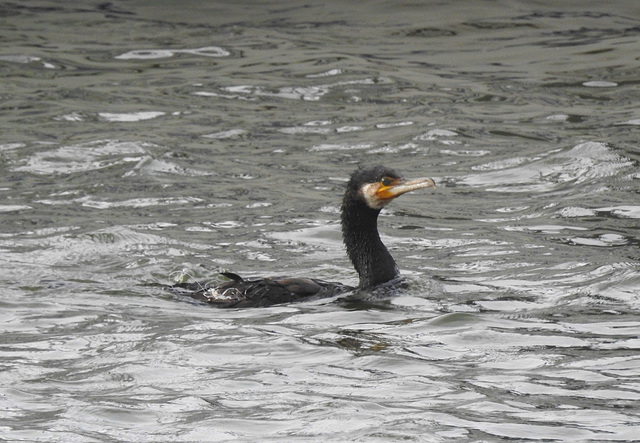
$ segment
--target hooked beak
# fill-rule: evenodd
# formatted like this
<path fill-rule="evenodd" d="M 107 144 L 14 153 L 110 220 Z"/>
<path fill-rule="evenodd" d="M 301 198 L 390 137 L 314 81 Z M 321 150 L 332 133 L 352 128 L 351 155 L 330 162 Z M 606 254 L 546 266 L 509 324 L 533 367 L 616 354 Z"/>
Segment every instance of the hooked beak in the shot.
<path fill-rule="evenodd" d="M 381 200 L 385 201 L 389 201 L 405 193 L 422 188 L 436 187 L 435 181 L 430 178 L 420 178 L 411 180 L 399 179 L 394 181 L 388 186 L 381 186 L 376 193 L 377 197 Z"/>

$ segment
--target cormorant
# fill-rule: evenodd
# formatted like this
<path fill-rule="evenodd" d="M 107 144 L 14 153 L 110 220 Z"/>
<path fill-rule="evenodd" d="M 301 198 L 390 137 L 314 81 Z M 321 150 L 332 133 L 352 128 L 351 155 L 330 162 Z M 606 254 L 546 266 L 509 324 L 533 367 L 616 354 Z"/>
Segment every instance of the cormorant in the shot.
<path fill-rule="evenodd" d="M 391 169 L 379 165 L 370 168 L 359 169 L 352 173 L 345 192 L 341 208 L 341 220 L 343 239 L 349 257 L 359 276 L 359 289 L 370 289 L 394 279 L 400 275 L 393 258 L 379 237 L 377 226 L 377 219 L 381 210 L 395 198 L 407 192 L 422 188 L 435 187 L 435 182 L 429 178 L 407 180 Z M 225 272 L 221 274 L 230 279 L 214 287 L 203 287 L 197 283 L 178 283 L 173 288 L 189 289 L 188 295 L 196 299 L 206 301 L 218 307 L 259 307 L 304 300 L 334 296 L 356 289 L 347 285 L 310 278 L 287 278 L 275 277 L 246 280 L 234 273 Z"/>

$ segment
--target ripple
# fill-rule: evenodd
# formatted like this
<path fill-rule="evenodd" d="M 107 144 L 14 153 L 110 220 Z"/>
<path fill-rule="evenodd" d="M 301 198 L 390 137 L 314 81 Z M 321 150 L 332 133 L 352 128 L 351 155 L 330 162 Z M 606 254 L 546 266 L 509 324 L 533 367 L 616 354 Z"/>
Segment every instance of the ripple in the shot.
<path fill-rule="evenodd" d="M 317 78 L 334 76 L 339 75 L 343 73 L 343 69 L 332 69 L 327 71 L 316 74 L 309 74 L 305 76 L 308 78 Z"/>
<path fill-rule="evenodd" d="M 157 146 L 147 142 L 122 142 L 115 140 L 99 140 L 92 142 L 65 146 L 52 150 L 38 152 L 27 158 L 22 166 L 13 167 L 13 171 L 21 171 L 39 174 L 71 173 L 102 169 L 125 163 L 138 162 L 141 158 L 128 156 L 147 153 L 147 149 Z"/>
<path fill-rule="evenodd" d="M 222 131 L 209 134 L 203 135 L 201 136 L 205 138 L 218 139 L 229 139 L 236 138 L 243 135 L 247 133 L 247 131 L 243 129 L 229 129 L 231 130 Z"/>
<path fill-rule="evenodd" d="M 599 212 L 607 212 L 619 217 L 627 218 L 640 219 L 640 206 L 615 206 L 611 207 L 596 208 L 592 211 Z"/>
<path fill-rule="evenodd" d="M 83 197 L 75 200 L 84 206 L 99 209 L 104 209 L 124 207 L 137 208 L 156 206 L 177 205 L 204 202 L 204 199 L 193 197 L 169 198 L 140 198 L 117 201 L 100 201 L 96 200 L 91 197 Z"/>
<path fill-rule="evenodd" d="M 9 63 L 27 64 L 35 62 L 41 62 L 42 66 L 46 69 L 56 69 L 56 66 L 48 62 L 43 61 L 40 57 L 31 56 L 23 55 L 0 55 L 0 61 L 11 62 Z"/>
<path fill-rule="evenodd" d="M 570 116 L 566 114 L 554 114 L 546 117 L 546 120 L 557 122 L 564 122 L 569 120 Z"/>
<path fill-rule="evenodd" d="M 588 228 L 577 226 L 555 225 L 539 225 L 537 226 L 530 226 L 522 227 L 506 226 L 502 229 L 509 231 L 529 231 L 545 233 L 550 234 L 555 234 L 559 233 L 564 230 L 584 231 L 588 231 Z"/>
<path fill-rule="evenodd" d="M 455 137 L 459 134 L 451 130 L 443 129 L 434 129 L 415 137 L 414 140 L 419 141 L 430 141 L 437 140 L 443 137 Z"/>
<path fill-rule="evenodd" d="M 0 213 L 13 212 L 17 212 L 19 211 L 33 209 L 33 207 L 26 205 L 0 205 Z"/>
<path fill-rule="evenodd" d="M 336 132 L 339 133 L 344 133 L 360 131 L 364 130 L 364 127 L 360 126 L 342 126 L 337 128 L 336 127 Z"/>
<path fill-rule="evenodd" d="M 605 143 L 595 142 L 585 142 L 565 151 L 556 151 L 542 156 L 529 158 L 519 157 L 478 165 L 475 169 L 488 172 L 463 178 L 460 183 L 472 186 L 494 186 L 486 190 L 498 192 L 529 192 L 534 189 L 540 192 L 548 192 L 556 189 L 566 183 L 574 183 L 578 184 L 603 178 L 615 176 L 621 171 L 632 166 L 633 162 L 626 158 L 616 154 Z"/>
<path fill-rule="evenodd" d="M 232 54 L 228 51 L 216 46 L 210 46 L 194 49 L 160 49 L 136 50 L 121 54 L 115 57 L 116 59 L 125 60 L 137 59 L 140 60 L 167 58 L 173 57 L 177 54 L 185 54 L 209 57 L 226 57 Z"/>
<path fill-rule="evenodd" d="M 5 238 L 0 241 L 0 246 L 10 253 L 19 253 L 20 260 L 13 264 L 17 268 L 28 265 L 25 269 L 35 265 L 62 265 L 69 263 L 75 263 L 74 268 L 81 263 L 88 267 L 90 263 L 95 264 L 102 268 L 106 267 L 115 260 L 120 264 L 130 259 L 134 261 L 138 258 L 142 257 L 156 249 L 165 251 L 178 242 L 154 234 L 139 232 L 131 228 L 120 226 L 112 228 L 92 231 L 84 233 L 71 233 L 78 228 L 69 228 L 53 234 L 41 237 L 21 235 Z M 32 276 L 32 278 L 40 279 L 49 274 L 47 273 L 42 276 Z M 78 275 L 84 271 L 77 270 Z"/>
<path fill-rule="evenodd" d="M 123 174 L 124 177 L 145 173 L 150 174 L 172 174 L 194 176 L 208 176 L 215 173 L 180 166 L 168 160 L 170 154 L 163 159 L 154 158 L 152 152 L 161 150 L 160 146 L 147 142 L 123 142 L 116 140 L 98 140 L 81 144 L 64 146 L 56 149 L 37 152 L 25 159 L 19 160 L 15 163 L 22 164 L 11 168 L 15 171 L 28 172 L 43 175 L 60 174 L 58 173 L 69 174 L 105 169 L 120 165 L 132 165 L 130 169 Z M 39 201 L 49 204 L 56 204 L 54 200 L 40 199 Z"/>
<path fill-rule="evenodd" d="M 303 126 L 299 126 L 295 127 L 282 128 L 277 131 L 286 134 L 326 134 L 332 132 L 332 129 L 328 128 Z"/>
<path fill-rule="evenodd" d="M 587 217 L 596 215 L 596 211 L 590 209 L 579 207 L 567 207 L 562 209 L 557 212 L 561 217 L 571 218 L 576 217 Z"/>
<path fill-rule="evenodd" d="M 361 150 L 373 148 L 373 144 L 367 143 L 361 143 L 359 144 L 322 144 L 314 146 L 308 149 L 309 152 L 332 151 L 340 151 Z"/>
<path fill-rule="evenodd" d="M 566 239 L 567 242 L 574 245 L 606 247 L 627 245 L 629 242 L 626 237 L 618 234 L 602 234 L 594 238 L 578 237 L 570 237 Z"/>
<path fill-rule="evenodd" d="M 317 101 L 329 93 L 332 89 L 355 85 L 375 85 L 385 81 L 384 79 L 380 79 L 364 78 L 366 79 L 346 80 L 328 84 L 304 86 L 288 86 L 270 90 L 270 89 L 261 86 L 245 85 L 229 86 L 221 88 L 222 93 L 206 91 L 200 91 L 194 92 L 195 95 L 208 96 L 221 96 L 227 98 L 247 98 L 247 96 L 260 97 L 270 97 L 294 100 Z"/>
<path fill-rule="evenodd" d="M 449 150 L 441 149 L 440 152 L 447 155 L 467 157 L 477 157 L 489 155 L 491 154 L 491 151 L 485 150 Z"/>
<path fill-rule="evenodd" d="M 160 112 L 149 111 L 145 112 L 121 113 L 98 113 L 98 116 L 104 120 L 110 122 L 137 122 L 139 121 L 153 119 L 166 114 L 165 112 Z"/>
<path fill-rule="evenodd" d="M 605 88 L 614 87 L 618 86 L 618 84 L 614 82 L 606 81 L 589 81 L 583 83 L 583 86 L 598 88 Z"/>
<path fill-rule="evenodd" d="M 375 125 L 376 128 L 381 129 L 386 129 L 398 127 L 409 126 L 414 125 L 414 121 L 401 121 L 403 122 L 389 123 L 379 123 Z"/>
<path fill-rule="evenodd" d="M 633 119 L 624 122 L 618 123 L 615 124 L 617 125 L 625 125 L 640 126 L 640 119 Z"/>

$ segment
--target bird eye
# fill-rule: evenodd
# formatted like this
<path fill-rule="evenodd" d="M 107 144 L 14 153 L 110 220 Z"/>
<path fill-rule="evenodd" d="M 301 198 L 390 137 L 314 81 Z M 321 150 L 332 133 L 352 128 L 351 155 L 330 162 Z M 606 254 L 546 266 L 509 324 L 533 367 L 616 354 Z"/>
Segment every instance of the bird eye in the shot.
<path fill-rule="evenodd" d="M 390 186 L 392 182 L 392 179 L 389 177 L 383 177 L 381 180 L 381 184 L 384 186 Z"/>

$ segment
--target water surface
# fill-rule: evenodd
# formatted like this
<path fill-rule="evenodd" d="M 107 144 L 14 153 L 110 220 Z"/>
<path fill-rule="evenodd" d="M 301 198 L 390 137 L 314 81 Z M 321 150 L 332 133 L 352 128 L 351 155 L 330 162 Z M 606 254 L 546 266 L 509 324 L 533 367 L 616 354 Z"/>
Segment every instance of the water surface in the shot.
<path fill-rule="evenodd" d="M 0 261 L 2 340 L 0 348 L 0 438 L 12 441 L 618 441 L 635 441 L 640 430 L 640 343 L 639 190 L 638 109 L 640 10 L 635 2 L 562 4 L 518 1 L 421 2 L 392 5 L 387 2 L 229 2 L 48 2 L 5 5 L 2 10 L 0 153 Z M 219 310 L 176 298 L 161 287 L 183 277 L 214 282 L 220 269 L 250 276 L 284 274 L 358 283 L 342 247 L 338 221 L 341 195 L 349 173 L 360 164 L 384 163 L 411 177 L 432 176 L 439 189 L 405 195 L 381 214 L 380 228 L 410 287 L 401 294 L 372 304 L 346 304 L 329 300 L 248 310 Z"/>

